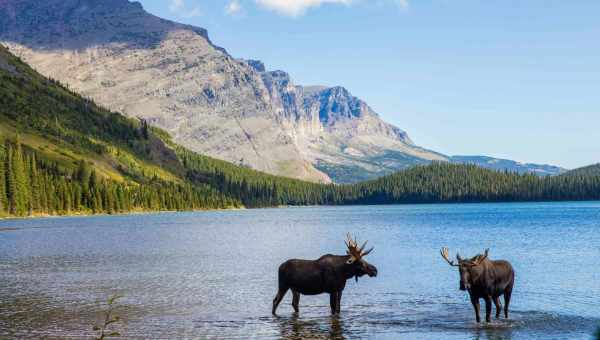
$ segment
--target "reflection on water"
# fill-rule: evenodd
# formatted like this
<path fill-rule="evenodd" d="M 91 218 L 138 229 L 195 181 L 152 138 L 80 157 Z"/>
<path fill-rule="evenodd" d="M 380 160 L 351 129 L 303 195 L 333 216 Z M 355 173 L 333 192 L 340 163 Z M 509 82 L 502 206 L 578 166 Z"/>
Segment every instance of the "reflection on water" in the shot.
<path fill-rule="evenodd" d="M 291 317 L 274 317 L 276 318 L 280 328 L 281 339 L 291 340 L 314 339 L 325 339 L 340 340 L 344 339 L 343 322 L 339 316 L 330 316 L 315 320 L 305 320 L 300 317 L 298 313 L 294 313 Z"/>
<path fill-rule="evenodd" d="M 347 339 L 525 339 L 530 338 L 575 339 L 589 338 L 599 322 L 600 271 L 595 271 L 600 253 L 600 203 L 546 204 L 449 205 L 275 209 L 244 211 L 104 217 L 0 221 L 0 338 L 89 337 L 102 311 L 99 302 L 114 294 L 125 295 L 118 301 L 116 313 L 124 319 L 118 330 L 128 338 Z M 277 266 L 288 258 L 317 258 L 324 253 L 344 253 L 343 237 L 349 230 L 376 247 L 368 260 L 379 268 L 379 277 L 348 282 L 342 302 L 342 315 L 330 316 L 328 295 L 301 297 L 299 315 L 292 312 L 290 293 L 283 301 L 276 317 L 270 316 L 271 302 L 277 290 Z M 490 257 L 510 259 L 516 269 L 517 275 L 510 320 L 495 320 L 490 324 L 476 325 L 472 308 L 465 293 L 458 290 L 458 274 L 438 257 L 441 245 L 468 255 L 491 247 Z"/>
<path fill-rule="evenodd" d="M 475 335 L 472 339 L 481 340 L 507 340 L 512 339 L 512 331 L 510 327 L 503 328 L 498 328 L 491 326 L 484 326 L 482 327 L 477 327 L 475 331 Z"/>

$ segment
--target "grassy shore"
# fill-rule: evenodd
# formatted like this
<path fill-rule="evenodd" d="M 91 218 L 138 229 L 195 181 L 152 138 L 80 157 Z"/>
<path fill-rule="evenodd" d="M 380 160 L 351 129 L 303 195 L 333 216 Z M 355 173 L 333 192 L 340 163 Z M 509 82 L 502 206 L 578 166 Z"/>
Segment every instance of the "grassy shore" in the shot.
<path fill-rule="evenodd" d="M 110 214 L 104 213 L 82 212 L 72 212 L 61 214 L 41 214 L 37 213 L 26 216 L 0 215 L 0 220 L 18 220 L 29 219 L 48 218 L 71 217 L 81 217 L 104 216 L 117 216 L 138 215 L 155 214 L 185 212 L 200 212 L 221 211 L 244 210 L 247 208 L 243 207 L 227 207 L 229 208 L 220 209 L 212 208 L 206 209 L 184 210 L 136 210 L 125 212 L 119 212 Z"/>

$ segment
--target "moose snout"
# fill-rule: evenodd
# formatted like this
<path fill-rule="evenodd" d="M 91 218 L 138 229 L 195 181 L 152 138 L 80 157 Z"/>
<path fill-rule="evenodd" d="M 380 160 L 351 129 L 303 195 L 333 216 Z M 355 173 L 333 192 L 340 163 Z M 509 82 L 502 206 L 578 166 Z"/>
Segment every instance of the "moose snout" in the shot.
<path fill-rule="evenodd" d="M 376 267 L 374 266 L 370 266 L 368 269 L 367 273 L 369 276 L 370 277 L 376 277 L 378 273 L 378 271 Z"/>
<path fill-rule="evenodd" d="M 471 286 L 469 283 L 466 283 L 460 282 L 460 287 L 458 288 L 462 291 L 470 290 Z"/>

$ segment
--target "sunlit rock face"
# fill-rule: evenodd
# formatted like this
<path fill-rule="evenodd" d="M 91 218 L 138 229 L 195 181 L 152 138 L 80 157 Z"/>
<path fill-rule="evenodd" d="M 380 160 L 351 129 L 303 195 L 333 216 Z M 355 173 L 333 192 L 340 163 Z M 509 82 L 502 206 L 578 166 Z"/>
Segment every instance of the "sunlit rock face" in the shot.
<path fill-rule="evenodd" d="M 284 71 L 268 71 L 261 61 L 236 59 L 210 41 L 206 30 L 161 19 L 146 12 L 139 3 L 121 0 L 0 0 L 0 41 L 43 74 L 58 80 L 102 105 L 133 117 L 141 117 L 171 133 L 175 141 L 195 151 L 270 173 L 321 182 L 350 182 L 369 178 L 432 160 L 448 160 L 443 155 L 415 146 L 405 132 L 381 120 L 369 106 L 342 87 L 297 86 Z"/>

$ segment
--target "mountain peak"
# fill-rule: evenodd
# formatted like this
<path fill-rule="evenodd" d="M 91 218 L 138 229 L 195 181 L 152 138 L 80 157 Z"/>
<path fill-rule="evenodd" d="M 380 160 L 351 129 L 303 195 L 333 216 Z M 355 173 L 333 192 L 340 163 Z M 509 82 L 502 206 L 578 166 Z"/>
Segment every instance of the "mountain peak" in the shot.
<path fill-rule="evenodd" d="M 395 171 L 410 165 L 433 160 L 446 160 L 445 156 L 414 146 L 404 131 L 383 121 L 365 102 L 354 96 L 345 87 L 305 87 L 294 84 L 289 74 L 281 70 L 269 71 L 261 61 L 234 59 L 224 50 L 211 43 L 205 29 L 165 20 L 145 12 L 139 3 L 122 0 L 0 0 L 0 40 L 43 74 L 56 79 L 107 107 L 134 117 L 139 116 L 171 133 L 175 141 L 195 151 L 271 173 L 316 181 L 328 182 L 332 176 L 338 178 L 336 169 L 344 169 L 344 181 L 353 181 Z"/>
<path fill-rule="evenodd" d="M 198 27 L 177 23 L 157 17 L 146 12 L 140 2 L 123 0 L 0 0 L 0 36 L 6 41 L 23 45 L 33 49 L 45 49 L 49 50 L 64 49 L 79 50 L 100 45 L 117 44 L 138 48 L 154 47 L 167 38 L 170 33 L 177 30 L 187 30 L 199 35 L 212 44 L 205 29 Z M 213 45 L 213 47 L 225 52 L 222 48 Z"/>
<path fill-rule="evenodd" d="M 265 64 L 261 61 L 257 60 L 246 60 L 247 64 L 253 68 L 255 70 L 260 73 L 262 73 L 266 72 Z"/>

